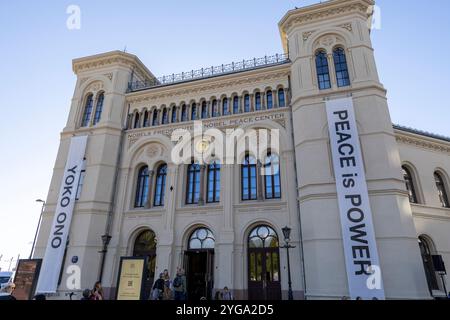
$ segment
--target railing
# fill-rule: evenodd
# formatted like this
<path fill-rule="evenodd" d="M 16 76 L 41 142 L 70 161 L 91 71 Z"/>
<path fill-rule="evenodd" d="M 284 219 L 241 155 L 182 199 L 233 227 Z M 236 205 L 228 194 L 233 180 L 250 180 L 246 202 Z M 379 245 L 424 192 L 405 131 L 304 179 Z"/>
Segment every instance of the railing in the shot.
<path fill-rule="evenodd" d="M 277 54 L 272 56 L 268 56 L 235 62 L 228 64 L 223 64 L 219 66 L 213 66 L 196 70 L 161 77 L 150 80 L 142 81 L 129 82 L 127 92 L 132 92 L 155 87 L 169 85 L 189 81 L 221 75 L 264 67 L 282 64 L 289 62 L 289 58 L 287 54 Z"/>

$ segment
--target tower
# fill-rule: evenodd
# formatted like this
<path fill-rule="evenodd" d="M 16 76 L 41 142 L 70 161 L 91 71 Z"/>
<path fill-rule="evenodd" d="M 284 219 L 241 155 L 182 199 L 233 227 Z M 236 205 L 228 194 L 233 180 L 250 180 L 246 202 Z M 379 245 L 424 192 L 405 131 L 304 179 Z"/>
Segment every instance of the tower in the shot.
<path fill-rule="evenodd" d="M 76 193 L 72 219 L 69 223 L 70 227 L 58 283 L 58 292 L 73 291 L 66 279 L 70 276 L 67 272 L 69 265 L 79 266 L 81 288 L 90 288 L 101 276 L 102 256 L 109 233 L 110 219 L 113 211 L 116 173 L 119 159 L 122 136 L 128 113 L 126 107 L 124 94 L 130 80 L 146 81 L 155 79 L 149 70 L 133 55 L 118 51 L 115 51 L 73 60 L 73 70 L 77 77 L 76 85 L 66 126 L 61 133 L 61 139 L 36 248 L 33 258 L 44 258 L 48 241 L 59 199 L 61 187 L 72 137 L 88 136 L 84 157 L 83 170 L 76 179 Z M 70 275 L 77 271 L 70 270 Z"/>
<path fill-rule="evenodd" d="M 380 82 L 376 68 L 368 21 L 374 4 L 373 0 L 333 0 L 323 3 L 289 11 L 279 24 L 283 45 L 291 60 L 291 85 L 295 148 L 297 167 L 298 190 L 303 236 L 306 284 L 306 296 L 313 299 L 336 298 L 349 295 L 337 193 L 328 126 L 326 101 L 352 96 L 355 111 L 363 162 L 367 183 L 374 228 L 386 298 L 425 298 L 429 297 L 410 207 L 401 174 L 401 163 L 387 104 L 386 91 Z M 347 63 L 347 71 L 339 63 L 339 58 Z"/>

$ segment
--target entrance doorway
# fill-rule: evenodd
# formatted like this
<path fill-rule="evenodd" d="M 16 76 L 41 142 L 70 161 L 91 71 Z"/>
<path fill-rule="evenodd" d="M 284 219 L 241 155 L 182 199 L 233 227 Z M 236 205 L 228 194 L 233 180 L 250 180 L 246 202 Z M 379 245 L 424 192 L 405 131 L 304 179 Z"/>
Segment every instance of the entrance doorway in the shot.
<path fill-rule="evenodd" d="M 212 291 L 214 287 L 214 248 L 215 240 L 211 231 L 206 228 L 197 228 L 190 236 L 188 245 L 188 249 L 185 253 L 184 263 L 185 267 L 187 284 L 187 298 L 191 301 L 197 301 L 203 298 L 210 300 L 212 299 Z"/>
<path fill-rule="evenodd" d="M 146 257 L 146 268 L 143 275 L 143 289 L 142 300 L 148 300 L 150 296 L 153 283 L 155 279 L 156 252 L 156 240 L 155 233 L 151 230 L 145 230 L 140 233 L 137 237 L 134 244 L 133 253 L 134 257 Z"/>
<path fill-rule="evenodd" d="M 269 226 L 263 225 L 255 228 L 251 231 L 248 240 L 248 300 L 281 300 L 280 266 L 279 268 L 279 244 L 276 232 Z"/>

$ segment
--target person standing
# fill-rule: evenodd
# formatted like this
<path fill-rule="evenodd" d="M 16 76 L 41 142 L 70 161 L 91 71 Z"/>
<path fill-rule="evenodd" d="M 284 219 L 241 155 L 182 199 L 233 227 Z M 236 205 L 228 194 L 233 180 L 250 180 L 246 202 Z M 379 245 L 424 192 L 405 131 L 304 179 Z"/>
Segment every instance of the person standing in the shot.
<path fill-rule="evenodd" d="M 8 283 L 4 290 L 7 294 L 8 295 L 4 295 L 0 296 L 0 300 L 18 300 L 14 297 L 13 293 L 15 289 L 15 284 L 13 283 Z"/>
<path fill-rule="evenodd" d="M 177 270 L 177 274 L 173 282 L 174 292 L 174 297 L 176 301 L 186 300 L 186 278 L 184 274 L 184 270 L 182 268 L 178 268 Z"/>
<path fill-rule="evenodd" d="M 104 299 L 103 290 L 102 286 L 100 281 L 97 281 L 94 286 L 93 290 L 92 291 L 92 295 L 91 299 L 94 300 L 102 300 Z"/>
<path fill-rule="evenodd" d="M 164 284 L 163 273 L 161 273 L 160 272 L 159 277 L 155 282 L 153 286 L 152 295 L 152 300 L 162 300 L 163 296 L 164 288 Z"/>
<path fill-rule="evenodd" d="M 234 300 L 234 298 L 231 292 L 232 291 L 229 291 L 228 287 L 225 286 L 222 293 L 222 300 Z"/>
<path fill-rule="evenodd" d="M 172 292 L 171 287 L 172 283 L 170 279 L 169 273 L 167 269 L 166 268 L 163 272 L 164 288 L 163 299 L 166 300 L 171 300 L 172 298 Z"/>

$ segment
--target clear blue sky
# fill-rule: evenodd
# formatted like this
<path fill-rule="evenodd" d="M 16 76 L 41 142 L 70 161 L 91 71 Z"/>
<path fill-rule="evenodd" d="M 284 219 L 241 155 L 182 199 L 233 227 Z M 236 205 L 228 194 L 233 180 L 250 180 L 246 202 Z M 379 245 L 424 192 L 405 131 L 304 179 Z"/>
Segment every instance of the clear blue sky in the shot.
<path fill-rule="evenodd" d="M 46 198 L 59 142 L 59 134 L 65 125 L 76 80 L 71 68 L 71 59 L 126 47 L 128 52 L 136 54 L 156 76 L 249 58 L 282 52 L 277 23 L 288 9 L 319 1 L 281 0 L 205 0 L 123 1 L 89 0 L 53 1 L 49 0 L 33 1 L 0 1 L 0 89 L 2 121 L 0 143 L 0 253 L 5 261 L 20 253 L 23 258 L 28 256 L 41 206 L 33 201 L 38 198 Z M 388 90 L 389 103 L 393 122 L 450 136 L 450 114 L 447 94 L 450 90 L 450 41 L 450 22 L 448 18 L 450 0 L 413 1 L 407 0 L 378 0 L 381 10 L 381 30 L 372 31 L 378 69 L 382 82 Z M 81 30 L 66 29 L 66 8 L 73 3 L 81 8 Z"/>

